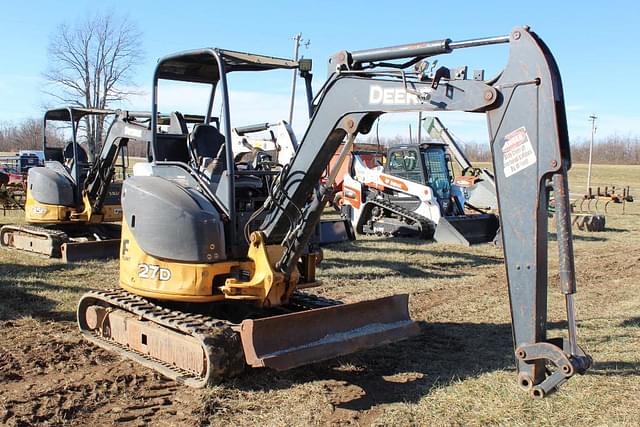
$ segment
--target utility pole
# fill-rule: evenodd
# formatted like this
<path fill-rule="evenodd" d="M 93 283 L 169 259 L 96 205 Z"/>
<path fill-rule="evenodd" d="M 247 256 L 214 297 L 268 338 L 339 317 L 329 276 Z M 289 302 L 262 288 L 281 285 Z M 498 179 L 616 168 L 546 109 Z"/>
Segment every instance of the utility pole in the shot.
<path fill-rule="evenodd" d="M 591 122 L 592 126 L 591 134 L 591 138 L 589 150 L 588 170 L 587 177 L 587 194 L 589 194 L 591 186 L 591 175 L 592 159 L 592 155 L 594 140 L 595 133 L 597 128 L 596 125 L 597 115 L 593 114 L 588 117 Z"/>
<path fill-rule="evenodd" d="M 292 125 L 294 107 L 295 99 L 296 83 L 297 75 L 297 69 L 293 69 L 292 84 L 290 105 L 289 120 L 289 125 Z M 293 38 L 294 42 L 294 60 L 298 62 L 299 48 L 302 43 L 307 49 L 311 41 L 307 40 L 303 41 L 301 33 L 299 33 Z"/>

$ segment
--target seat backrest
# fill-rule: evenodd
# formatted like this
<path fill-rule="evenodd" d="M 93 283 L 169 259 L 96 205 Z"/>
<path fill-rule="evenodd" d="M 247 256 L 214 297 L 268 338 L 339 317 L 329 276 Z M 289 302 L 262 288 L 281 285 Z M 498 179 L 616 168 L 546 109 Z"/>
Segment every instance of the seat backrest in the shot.
<path fill-rule="evenodd" d="M 88 155 L 86 151 L 80 144 L 71 142 L 67 143 L 63 151 L 63 158 L 66 160 L 73 160 L 73 154 L 74 146 L 75 144 L 76 151 L 78 158 L 79 163 L 88 163 Z"/>
<path fill-rule="evenodd" d="M 190 147 L 198 158 L 198 164 L 202 158 L 215 158 L 224 144 L 225 140 L 224 136 L 220 133 L 216 127 L 206 124 L 197 124 L 193 129 L 190 135 Z"/>
<path fill-rule="evenodd" d="M 169 126 L 168 133 L 173 134 L 187 134 L 188 130 L 186 122 L 183 116 L 180 112 L 176 111 L 171 113 L 170 118 L 170 122 Z"/>
<path fill-rule="evenodd" d="M 155 161 L 176 161 L 186 163 L 188 163 L 190 158 L 186 142 L 186 135 L 172 134 L 157 134 L 156 139 L 156 157 Z"/>

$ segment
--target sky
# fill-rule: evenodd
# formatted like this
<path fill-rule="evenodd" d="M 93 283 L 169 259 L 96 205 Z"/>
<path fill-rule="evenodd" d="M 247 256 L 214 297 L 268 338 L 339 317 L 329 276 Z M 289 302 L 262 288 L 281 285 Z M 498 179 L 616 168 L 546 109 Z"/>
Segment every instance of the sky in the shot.
<path fill-rule="evenodd" d="M 62 22 L 73 25 L 98 12 L 125 16 L 138 25 L 143 35 L 140 44 L 145 54 L 131 81 L 141 94 L 131 98 L 122 108 L 149 110 L 153 69 L 158 58 L 178 51 L 203 47 L 216 47 L 283 57 L 293 56 L 293 36 L 300 32 L 310 46 L 300 48 L 301 55 L 314 60 L 314 90 L 318 89 L 325 79 L 328 56 L 340 50 L 356 50 L 447 38 L 458 40 L 508 34 L 514 26 L 529 25 L 549 46 L 558 63 L 563 81 L 570 136 L 573 141 L 588 139 L 591 134 L 590 114 L 598 115 L 596 140 L 611 135 L 640 136 L 640 113 L 637 106 L 640 90 L 632 78 L 640 67 L 640 24 L 640 1 L 558 1 L 510 2 L 505 1 L 461 2 L 320 1 L 163 1 L 58 1 L 32 0 L 27 2 L 4 2 L 0 22 L 0 122 L 16 122 L 29 117 L 41 117 L 45 106 L 59 105 L 43 92 L 49 40 Z M 288 70 L 234 77 L 230 79 L 232 125 L 277 121 L 288 116 L 291 75 Z M 462 50 L 439 58 L 439 64 L 453 67 L 468 65 L 470 70 L 485 68 L 487 77 L 493 75 L 507 64 L 508 45 Z M 484 118 L 480 115 L 462 113 L 442 116 L 443 121 L 462 142 L 482 142 L 487 140 Z M 173 86 L 160 93 L 160 110 L 178 109 L 183 112 L 202 113 L 203 91 L 196 88 L 180 88 Z M 382 118 L 379 125 L 382 136 L 408 135 L 408 124 L 416 121 L 415 114 Z M 295 132 L 301 137 L 307 123 L 302 80 L 299 80 L 294 123 Z"/>

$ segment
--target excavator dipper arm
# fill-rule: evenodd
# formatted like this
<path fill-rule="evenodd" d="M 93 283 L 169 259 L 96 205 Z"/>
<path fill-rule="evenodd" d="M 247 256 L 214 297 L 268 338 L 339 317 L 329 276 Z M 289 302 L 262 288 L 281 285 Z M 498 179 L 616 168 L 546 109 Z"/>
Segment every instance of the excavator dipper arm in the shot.
<path fill-rule="evenodd" d="M 329 68 L 334 72 L 314 101 L 314 114 L 293 160 L 280 177 L 279 190 L 268 202 L 270 210 L 261 228 L 268 243 L 283 244 L 286 248 L 277 266 L 285 275 L 293 271 L 321 214 L 326 198 L 325 189 L 316 187 L 321 175 L 333 154 L 344 139 L 352 140 L 357 133 L 367 133 L 378 116 L 386 112 L 421 111 L 461 111 L 486 113 L 495 172 L 512 316 L 513 334 L 519 384 L 535 397 L 542 397 L 563 383 L 576 372 L 582 373 L 591 365 L 591 359 L 577 345 L 574 308 L 575 281 L 569 211 L 567 172 L 571 164 L 562 87 L 558 68 L 546 45 L 526 27 L 517 27 L 508 36 L 458 42 L 448 40 L 360 52 L 340 52 L 332 57 Z M 400 70 L 403 66 L 413 64 L 429 56 L 451 52 L 456 49 L 509 42 L 510 55 L 507 67 L 492 81 L 446 79 L 447 73 L 438 73 L 432 78 Z M 568 339 L 549 339 L 546 335 L 547 290 L 547 206 L 551 190 L 555 193 L 560 264 L 561 291 L 566 295 L 568 330 Z M 393 70 L 387 62 L 383 71 L 377 71 L 375 62 L 403 59 L 407 61 Z"/>
<path fill-rule="evenodd" d="M 499 89 L 501 98 L 499 107 L 487 112 L 501 220 L 503 243 L 510 295 L 514 342 L 521 386 L 531 391 L 534 397 L 542 397 L 576 372 L 582 373 L 591 365 L 591 359 L 577 346 L 573 297 L 576 288 L 567 180 L 567 172 L 571 165 L 570 152 L 561 79 L 554 59 L 545 44 L 534 34 L 524 29 L 515 29 L 511 35 L 512 49 L 508 65 L 493 86 Z M 560 287 L 567 300 L 568 340 L 548 340 L 546 334 L 547 288 L 548 273 L 547 250 L 548 201 L 550 190 L 554 191 L 556 202 L 557 239 L 559 251 Z M 549 362 L 558 369 L 547 378 Z"/>

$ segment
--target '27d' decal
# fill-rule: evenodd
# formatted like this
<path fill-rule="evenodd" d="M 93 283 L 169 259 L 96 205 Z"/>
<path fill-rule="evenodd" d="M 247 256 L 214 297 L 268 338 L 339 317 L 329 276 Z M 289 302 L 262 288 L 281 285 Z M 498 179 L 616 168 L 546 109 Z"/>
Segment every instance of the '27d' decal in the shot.
<path fill-rule="evenodd" d="M 138 266 L 138 276 L 141 278 L 154 280 L 167 281 L 171 279 L 171 272 L 168 268 L 163 268 L 157 265 L 153 265 L 144 263 L 140 263 Z"/>

